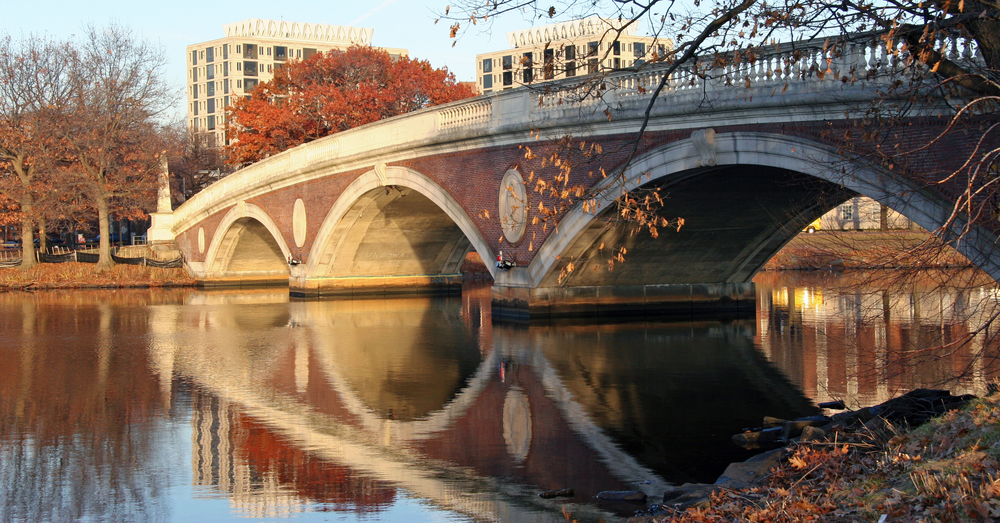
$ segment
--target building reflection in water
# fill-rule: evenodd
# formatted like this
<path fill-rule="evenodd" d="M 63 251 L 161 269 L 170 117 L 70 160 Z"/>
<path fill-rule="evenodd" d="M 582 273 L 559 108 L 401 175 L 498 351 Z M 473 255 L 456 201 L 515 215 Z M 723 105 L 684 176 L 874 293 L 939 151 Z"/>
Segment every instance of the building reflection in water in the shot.
<path fill-rule="evenodd" d="M 792 272 L 788 273 L 761 273 L 755 280 L 758 291 L 758 343 L 762 351 L 816 402 L 843 400 L 851 407 L 874 405 L 916 387 L 945 388 L 957 393 L 984 394 L 987 383 L 998 376 L 998 345 L 989 323 L 997 312 L 995 285 L 982 282 L 975 286 L 949 287 L 946 282 L 951 278 L 962 279 L 963 274 L 927 273 L 921 278 L 904 284 L 888 283 L 879 274 L 855 273 Z"/>

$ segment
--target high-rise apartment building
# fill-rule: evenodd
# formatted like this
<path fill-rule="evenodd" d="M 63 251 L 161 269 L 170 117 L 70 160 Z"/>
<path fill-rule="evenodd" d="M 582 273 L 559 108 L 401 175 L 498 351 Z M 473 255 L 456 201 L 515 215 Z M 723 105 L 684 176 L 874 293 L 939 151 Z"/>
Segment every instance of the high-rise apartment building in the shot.
<path fill-rule="evenodd" d="M 619 33 L 610 22 L 597 17 L 583 19 L 506 33 L 510 49 L 477 55 L 477 89 L 480 94 L 552 80 L 576 77 L 601 71 L 634 67 L 651 60 L 654 55 L 662 56 L 672 48 L 672 41 L 653 37 L 637 36 L 634 24 Z"/>
<path fill-rule="evenodd" d="M 332 50 L 345 50 L 353 45 L 370 46 L 374 29 L 256 19 L 249 19 L 224 26 L 224 38 L 187 46 L 187 115 L 189 128 L 208 132 L 217 146 L 227 143 L 224 131 L 225 109 L 236 96 L 246 96 L 259 83 L 272 79 L 274 71 L 290 61 L 303 60 L 317 53 Z M 392 56 L 408 56 L 406 49 L 384 48 Z"/>

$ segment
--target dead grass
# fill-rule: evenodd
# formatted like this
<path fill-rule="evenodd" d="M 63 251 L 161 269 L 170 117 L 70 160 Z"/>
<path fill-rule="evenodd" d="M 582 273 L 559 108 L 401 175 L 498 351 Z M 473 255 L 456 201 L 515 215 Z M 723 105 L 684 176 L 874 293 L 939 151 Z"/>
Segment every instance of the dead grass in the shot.
<path fill-rule="evenodd" d="M 29 270 L 16 269 L 0 269 L 0 290 L 20 290 L 78 288 L 167 287 L 192 286 L 197 284 L 196 280 L 190 277 L 183 268 L 166 269 L 150 267 L 120 264 L 104 272 L 97 272 L 96 265 L 76 262 L 53 264 L 40 264 Z"/>
<path fill-rule="evenodd" d="M 683 512 L 654 517 L 653 521 L 686 522 L 719 521 L 769 521 L 778 522 L 811 521 L 835 522 L 878 521 L 885 515 L 886 521 L 932 521 L 937 522 L 998 521 L 1000 514 L 1000 394 L 975 401 L 966 409 L 950 412 L 916 429 L 890 431 L 889 437 L 872 433 L 839 434 L 835 443 L 800 444 L 785 464 L 773 470 L 766 485 L 748 489 L 718 492 L 706 503 Z"/>

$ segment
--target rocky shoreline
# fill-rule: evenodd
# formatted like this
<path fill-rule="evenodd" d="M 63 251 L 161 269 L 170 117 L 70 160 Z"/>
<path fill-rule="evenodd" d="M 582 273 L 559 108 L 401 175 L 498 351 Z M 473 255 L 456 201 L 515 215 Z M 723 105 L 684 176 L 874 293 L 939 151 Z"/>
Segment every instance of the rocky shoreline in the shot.
<path fill-rule="evenodd" d="M 913 429 L 950 411 L 966 407 L 977 398 L 971 395 L 954 396 L 947 390 L 918 389 L 875 406 L 823 416 L 814 416 L 792 420 L 765 418 L 765 425 L 733 436 L 733 443 L 751 449 L 758 448 L 765 451 L 745 461 L 730 464 L 716 482 L 711 484 L 686 484 L 667 488 L 661 501 L 638 511 L 636 516 L 627 518 L 626 523 L 657 523 L 682 520 L 683 516 L 711 507 L 725 497 L 727 493 L 768 490 L 770 476 L 781 467 L 787 467 L 797 448 L 808 447 L 844 448 L 845 455 L 850 445 L 857 445 L 857 434 L 864 433 L 873 441 L 887 442 L 898 435 L 902 428 Z M 827 404 L 821 406 L 836 410 L 843 409 L 843 405 Z M 1000 498 L 996 509 L 1000 512 Z M 991 387 L 991 395 L 996 389 Z"/>

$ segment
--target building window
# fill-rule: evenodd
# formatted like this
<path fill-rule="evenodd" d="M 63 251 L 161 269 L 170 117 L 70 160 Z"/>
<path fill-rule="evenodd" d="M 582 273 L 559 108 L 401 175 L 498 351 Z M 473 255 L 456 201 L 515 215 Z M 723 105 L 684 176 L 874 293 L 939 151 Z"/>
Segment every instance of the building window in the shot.
<path fill-rule="evenodd" d="M 594 58 L 592 58 L 588 60 L 588 73 L 592 74 L 597 72 L 598 70 L 598 59 Z"/>
<path fill-rule="evenodd" d="M 848 204 L 841 207 L 841 214 L 842 220 L 853 220 L 853 205 Z"/>
<path fill-rule="evenodd" d="M 491 74 L 487 74 L 482 77 L 482 87 L 485 89 L 491 89 L 492 87 L 492 76 Z"/>
<path fill-rule="evenodd" d="M 615 56 L 620 56 L 621 52 L 620 54 L 621 49 L 620 42 L 616 40 L 612 44 L 612 54 Z"/>
<path fill-rule="evenodd" d="M 303 60 L 307 60 L 318 52 L 315 48 L 304 48 L 302 52 Z"/>
<path fill-rule="evenodd" d="M 236 62 L 237 64 L 237 71 L 242 71 L 242 63 L 240 62 Z"/>
<path fill-rule="evenodd" d="M 224 94 L 228 94 L 229 92 L 230 80 L 226 79 L 227 80 L 223 80 L 223 92 Z"/>
<path fill-rule="evenodd" d="M 192 65 L 197 65 L 198 61 L 197 51 L 192 51 Z"/>
<path fill-rule="evenodd" d="M 503 70 L 508 70 L 512 69 L 512 56 L 508 55 L 502 57 L 502 66 Z"/>
<path fill-rule="evenodd" d="M 215 98 L 211 98 L 207 100 L 207 113 L 210 114 L 214 114 L 215 112 Z"/>
<path fill-rule="evenodd" d="M 236 52 L 237 54 L 241 53 L 241 45 L 236 45 Z"/>
<path fill-rule="evenodd" d="M 215 82 L 208 82 L 206 85 L 206 96 L 210 97 L 215 95 Z"/>
<path fill-rule="evenodd" d="M 214 47 L 210 47 L 206 49 L 206 62 L 211 63 L 214 61 Z"/>
<path fill-rule="evenodd" d="M 612 62 L 612 68 L 617 69 L 621 68 L 621 63 L 620 58 L 615 57 Z"/>
<path fill-rule="evenodd" d="M 285 46 L 275 46 L 274 49 L 275 53 L 274 58 L 278 61 L 286 61 L 288 58 L 288 48 Z"/>
<path fill-rule="evenodd" d="M 530 84 L 533 80 L 533 70 L 532 53 L 528 52 L 523 54 L 521 62 L 522 68 L 523 68 L 522 72 L 523 84 Z"/>
<path fill-rule="evenodd" d="M 267 70 L 269 73 L 273 72 L 272 68 L 272 64 L 268 64 L 267 66 Z"/>
<path fill-rule="evenodd" d="M 228 54 L 229 43 L 222 46 L 223 58 L 223 60 L 228 60 L 229 57 Z"/>
<path fill-rule="evenodd" d="M 482 62 L 482 72 L 484 73 L 488 73 L 492 72 L 492 59 L 484 59 Z"/>
<path fill-rule="evenodd" d="M 225 96 L 224 99 L 224 107 L 228 107 L 229 105 L 229 96 Z"/>
<path fill-rule="evenodd" d="M 198 97 L 198 85 L 196 84 L 194 85 L 193 86 L 192 95 L 193 99 L 197 99 Z"/>
<path fill-rule="evenodd" d="M 215 66 L 213 65 L 207 65 L 205 68 L 206 75 L 206 79 L 210 80 L 214 79 L 214 72 Z"/>
<path fill-rule="evenodd" d="M 296 52 L 296 58 L 299 59 L 302 57 L 302 51 L 301 49 L 297 49 Z"/>
<path fill-rule="evenodd" d="M 247 91 L 251 91 L 258 83 L 258 81 L 254 79 L 248 79 L 244 81 L 244 90 Z"/>
<path fill-rule="evenodd" d="M 548 80 L 554 78 L 554 49 L 544 49 L 544 79 Z"/>
<path fill-rule="evenodd" d="M 505 71 L 503 74 L 503 85 L 506 86 L 511 86 L 513 82 L 512 81 L 513 76 L 511 71 Z"/>
<path fill-rule="evenodd" d="M 196 116 L 199 114 L 199 102 L 194 102 L 193 107 L 193 115 Z"/>
<path fill-rule="evenodd" d="M 634 56 L 636 58 L 642 58 L 645 54 L 645 44 L 637 42 L 633 44 Z"/>
<path fill-rule="evenodd" d="M 574 45 L 568 45 L 564 47 L 564 54 L 566 60 L 576 60 L 576 49 Z"/>
<path fill-rule="evenodd" d="M 257 46 L 250 44 L 244 44 L 244 48 L 243 59 L 257 60 Z"/>
<path fill-rule="evenodd" d="M 242 81 L 238 79 L 237 82 L 237 88 L 242 88 Z"/>
<path fill-rule="evenodd" d="M 223 71 L 224 77 L 228 77 L 229 73 L 229 67 L 230 63 L 228 62 L 224 62 L 223 65 Z"/>
<path fill-rule="evenodd" d="M 588 56 L 597 56 L 599 51 L 599 42 L 589 42 L 588 45 Z"/>
<path fill-rule="evenodd" d="M 264 55 L 264 48 L 263 46 L 259 46 L 258 49 L 259 56 L 263 57 Z"/>
<path fill-rule="evenodd" d="M 212 115 L 207 117 L 207 129 L 210 130 L 215 130 L 215 117 L 216 116 Z"/>
<path fill-rule="evenodd" d="M 565 73 L 566 77 L 574 77 L 576 73 L 576 65 L 575 61 L 568 61 L 565 65 Z"/>
<path fill-rule="evenodd" d="M 243 64 L 243 72 L 244 76 L 257 76 L 257 62 L 245 61 Z"/>

